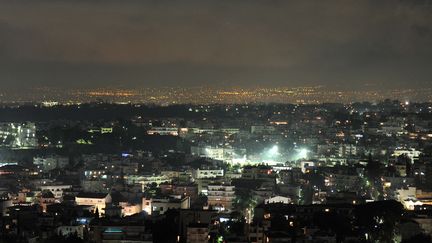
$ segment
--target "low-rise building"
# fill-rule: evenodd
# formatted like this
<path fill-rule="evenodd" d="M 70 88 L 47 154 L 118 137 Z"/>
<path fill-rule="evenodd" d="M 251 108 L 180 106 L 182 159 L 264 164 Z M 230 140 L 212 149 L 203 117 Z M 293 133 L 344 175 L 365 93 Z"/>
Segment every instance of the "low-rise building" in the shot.
<path fill-rule="evenodd" d="M 209 232 L 208 225 L 203 223 L 191 223 L 193 224 L 189 224 L 187 228 L 187 237 L 186 242 L 191 243 L 198 243 L 207 242 L 209 238 Z"/>
<path fill-rule="evenodd" d="M 100 215 L 103 215 L 105 211 L 104 210 L 106 206 L 106 204 L 111 203 L 112 199 L 109 193 L 98 193 L 86 192 L 82 192 L 75 196 L 75 202 L 78 206 L 79 205 L 93 206 L 95 210 L 97 209 Z"/>
<path fill-rule="evenodd" d="M 45 171 L 49 171 L 57 168 L 61 169 L 66 167 L 69 163 L 69 158 L 60 156 L 52 155 L 54 156 L 42 157 L 34 157 L 33 160 L 33 164 L 36 165 L 40 172 Z"/>
<path fill-rule="evenodd" d="M 84 230 L 85 228 L 81 225 L 72 225 L 68 226 L 60 226 L 55 229 L 57 235 L 60 235 L 65 237 L 74 235 L 81 239 L 84 239 Z"/>
<path fill-rule="evenodd" d="M 169 197 L 159 198 L 145 198 L 145 196 L 142 200 L 142 210 L 146 212 L 149 215 L 155 215 L 153 214 L 159 215 L 164 214 L 167 210 L 172 209 L 189 209 L 190 207 L 190 197 L 176 198 Z"/>
<path fill-rule="evenodd" d="M 192 172 L 192 177 L 195 179 L 210 178 L 223 177 L 224 175 L 224 170 L 222 169 L 201 169 L 197 168 L 199 169 L 194 169 Z"/>
<path fill-rule="evenodd" d="M 43 185 L 45 186 L 40 186 L 41 191 L 49 191 L 53 194 L 56 199 L 60 199 L 63 197 L 63 193 L 64 191 L 69 189 L 72 188 L 72 185 Z"/>

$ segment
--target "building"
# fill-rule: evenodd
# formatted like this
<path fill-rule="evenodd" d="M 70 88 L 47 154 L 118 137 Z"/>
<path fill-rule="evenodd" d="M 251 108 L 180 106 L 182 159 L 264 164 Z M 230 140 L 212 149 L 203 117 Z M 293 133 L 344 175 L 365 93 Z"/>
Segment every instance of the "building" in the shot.
<path fill-rule="evenodd" d="M 69 189 L 72 188 L 72 185 L 47 185 L 45 186 L 40 186 L 41 191 L 49 191 L 54 195 L 55 199 L 60 199 L 63 197 L 63 193 L 64 191 Z"/>
<path fill-rule="evenodd" d="M 71 225 L 69 226 L 60 226 L 55 230 L 57 235 L 65 236 L 76 235 L 78 238 L 83 239 L 84 239 L 84 227 L 81 225 Z"/>
<path fill-rule="evenodd" d="M 27 149 L 34 148 L 38 146 L 38 142 L 36 136 L 36 124 L 29 122 L 23 123 L 0 123 L 0 147 L 5 147 L 17 149 Z"/>
<path fill-rule="evenodd" d="M 191 149 L 191 155 L 196 156 L 210 158 L 216 160 L 232 163 L 244 162 L 246 153 L 246 149 L 236 149 L 229 146 L 222 147 L 206 146 L 192 146 Z"/>
<path fill-rule="evenodd" d="M 392 155 L 392 156 L 397 157 L 404 155 L 408 157 L 411 161 L 411 163 L 413 163 L 418 160 L 421 153 L 421 151 L 416 150 L 412 148 L 411 149 L 407 149 L 399 148 L 397 149 L 395 149 Z"/>
<path fill-rule="evenodd" d="M 265 237 L 263 225 L 257 223 L 253 223 L 248 226 L 247 238 L 248 236 L 248 241 L 252 243 L 262 243 L 266 242 L 265 239 Z"/>
<path fill-rule="evenodd" d="M 153 135 L 170 136 L 178 136 L 179 134 L 179 130 L 178 128 L 168 127 L 154 127 L 147 131 L 148 136 L 149 135 Z"/>
<path fill-rule="evenodd" d="M 183 239 L 187 237 L 187 230 L 189 225 L 192 225 L 198 222 L 202 224 L 210 225 L 213 222 L 218 218 L 217 213 L 217 211 L 211 210 L 188 209 L 187 209 L 182 209 L 184 210 L 180 210 L 179 215 L 178 232 L 180 232 L 180 239 Z"/>
<path fill-rule="evenodd" d="M 111 194 L 107 193 L 98 193 L 86 192 L 82 192 L 75 196 L 75 202 L 78 206 L 79 205 L 93 206 L 95 211 L 97 209 L 100 215 L 104 215 L 106 204 L 108 204 L 112 202 Z"/>
<path fill-rule="evenodd" d="M 166 195 L 187 196 L 191 198 L 191 201 L 194 201 L 198 196 L 198 187 L 196 184 L 192 183 L 185 184 L 179 183 L 164 183 L 159 185 L 160 190 L 161 188 L 161 193 L 165 195 Z"/>
<path fill-rule="evenodd" d="M 0 215 L 3 216 L 7 216 L 7 210 L 8 208 L 13 206 L 13 202 L 9 195 L 8 194 L 4 194 L 0 196 L 0 211 L 1 209 Z"/>
<path fill-rule="evenodd" d="M 251 126 L 251 133 L 254 134 L 271 134 L 276 132 L 276 128 L 275 126 L 257 125 L 253 125 L 255 126 Z"/>
<path fill-rule="evenodd" d="M 275 182 L 275 177 L 273 173 L 273 170 L 271 166 L 264 165 L 252 166 L 248 165 L 248 166 L 243 167 L 242 176 L 243 179 L 255 180 L 256 179 L 263 179 L 273 181 Z"/>
<path fill-rule="evenodd" d="M 44 191 L 39 195 L 38 200 L 40 205 L 41 205 L 43 213 L 44 212 L 46 212 L 47 208 L 47 206 L 52 204 L 56 203 L 56 200 L 53 193 L 50 191 Z"/>
<path fill-rule="evenodd" d="M 186 242 L 189 243 L 198 243 L 207 242 L 209 238 L 209 233 L 208 224 L 200 223 L 192 223 L 188 225 L 187 230 L 187 235 Z"/>
<path fill-rule="evenodd" d="M 231 185 L 221 184 L 210 184 L 208 185 L 207 194 L 208 200 L 207 202 L 209 207 L 219 211 L 230 211 L 232 210 L 233 202 L 235 198 L 235 187 Z"/>
<path fill-rule="evenodd" d="M 154 184 L 159 185 L 163 183 L 169 183 L 172 181 L 171 180 L 168 176 L 164 175 L 156 175 L 151 174 L 147 175 L 131 175 L 127 176 L 127 183 L 129 184 L 133 184 L 138 183 L 142 185 L 142 189 L 144 192 L 145 187 L 150 186 L 148 185 Z"/>
<path fill-rule="evenodd" d="M 287 204 L 291 203 L 291 199 L 289 197 L 277 196 L 273 196 L 275 197 L 271 197 L 267 199 L 265 199 L 265 204 L 274 203 L 278 203 Z"/>
<path fill-rule="evenodd" d="M 142 200 L 142 210 L 146 212 L 149 215 L 160 215 L 165 214 L 166 211 L 170 209 L 189 209 L 190 207 L 190 197 L 176 198 L 169 197 L 159 198 L 145 198 L 145 196 Z"/>
<path fill-rule="evenodd" d="M 152 233 L 150 228 L 146 227 L 146 222 L 140 217 L 129 216 L 123 218 L 111 220 L 110 218 L 102 218 L 96 219 L 92 221 L 90 226 L 92 230 L 92 241 L 98 243 L 125 243 L 129 242 L 140 243 L 148 243 L 153 242 L 152 237 Z"/>
<path fill-rule="evenodd" d="M 224 175 L 224 170 L 222 169 L 201 169 L 197 168 L 199 169 L 194 169 L 192 172 L 192 177 L 195 179 L 210 178 L 223 177 Z"/>
<path fill-rule="evenodd" d="M 68 164 L 69 166 L 69 159 L 68 157 L 56 156 L 51 156 L 47 157 L 34 157 L 33 160 L 33 164 L 37 166 L 40 172 L 44 171 L 48 171 L 59 168 L 60 169 L 65 168 Z"/>

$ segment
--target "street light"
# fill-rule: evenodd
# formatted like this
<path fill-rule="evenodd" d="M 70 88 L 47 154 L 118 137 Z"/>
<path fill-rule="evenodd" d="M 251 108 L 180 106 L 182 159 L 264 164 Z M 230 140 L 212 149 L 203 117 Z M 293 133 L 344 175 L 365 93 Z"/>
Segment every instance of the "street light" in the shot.
<path fill-rule="evenodd" d="M 279 150 L 278 146 L 276 145 L 275 145 L 269 150 L 269 154 L 272 155 L 277 155 Z"/>
<path fill-rule="evenodd" d="M 307 158 L 307 156 L 309 152 L 309 150 L 304 148 L 302 150 L 301 148 L 298 154 L 299 158 L 304 159 L 302 158 Z"/>

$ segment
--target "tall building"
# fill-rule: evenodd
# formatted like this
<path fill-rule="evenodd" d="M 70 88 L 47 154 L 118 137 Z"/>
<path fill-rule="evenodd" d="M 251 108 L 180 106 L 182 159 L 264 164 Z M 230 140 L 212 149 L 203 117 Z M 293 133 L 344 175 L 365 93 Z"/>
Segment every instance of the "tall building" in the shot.
<path fill-rule="evenodd" d="M 208 200 L 208 205 L 212 208 L 219 211 L 228 211 L 228 212 L 232 210 L 233 202 L 235 198 L 235 187 L 230 185 L 220 184 L 210 184 L 212 185 L 208 185 L 208 196 L 207 194 Z"/>

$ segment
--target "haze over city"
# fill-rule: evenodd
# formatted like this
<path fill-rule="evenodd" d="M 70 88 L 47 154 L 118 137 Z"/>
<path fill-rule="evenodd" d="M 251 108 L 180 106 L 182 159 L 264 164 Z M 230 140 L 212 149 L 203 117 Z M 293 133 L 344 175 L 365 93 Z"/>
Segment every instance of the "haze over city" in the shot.
<path fill-rule="evenodd" d="M 208 0 L 164 1 L 68 1 L 62 0 L 14 1 L 0 0 L 0 83 L 2 88 L 18 89 L 23 87 L 80 88 L 146 88 L 203 86 L 212 88 L 235 87 L 289 88 L 311 86 L 323 86 L 329 89 L 372 90 L 428 87 L 431 82 L 432 42 L 431 1 L 371 1 L 335 1 L 212 1 Z"/>

